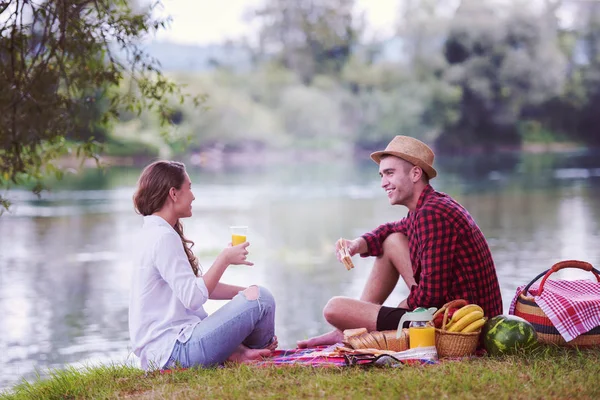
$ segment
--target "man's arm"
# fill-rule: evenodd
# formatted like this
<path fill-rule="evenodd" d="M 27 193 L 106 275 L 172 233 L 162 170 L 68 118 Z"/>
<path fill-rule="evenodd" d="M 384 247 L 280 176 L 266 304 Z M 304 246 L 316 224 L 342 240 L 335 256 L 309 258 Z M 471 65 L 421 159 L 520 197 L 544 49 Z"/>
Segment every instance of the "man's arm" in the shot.
<path fill-rule="evenodd" d="M 398 232 L 406 235 L 407 231 L 406 226 L 406 218 L 403 218 L 402 220 L 381 225 L 374 230 L 363 235 L 354 241 L 362 240 L 359 250 L 351 254 L 359 254 L 363 257 L 373 256 L 378 257 L 383 254 L 383 242 L 391 234 Z"/>
<path fill-rule="evenodd" d="M 407 301 L 408 308 L 413 309 L 417 307 L 428 307 L 443 304 L 452 286 L 453 270 L 453 255 L 455 250 L 457 234 L 454 226 L 436 212 L 425 211 L 419 217 L 417 227 L 421 252 L 420 265 L 421 269 L 418 279 L 418 285 L 412 286 Z"/>

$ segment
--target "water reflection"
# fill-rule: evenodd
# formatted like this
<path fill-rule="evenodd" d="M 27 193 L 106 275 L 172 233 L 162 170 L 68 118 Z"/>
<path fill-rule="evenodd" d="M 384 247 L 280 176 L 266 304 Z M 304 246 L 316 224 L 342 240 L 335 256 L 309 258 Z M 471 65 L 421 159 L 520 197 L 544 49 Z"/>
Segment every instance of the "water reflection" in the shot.
<path fill-rule="evenodd" d="M 2 312 L 0 346 L 2 353 L 0 387 L 8 387 L 22 378 L 33 378 L 36 367 L 43 374 L 50 368 L 101 362 L 137 362 L 129 356 L 127 321 L 129 273 L 141 217 L 134 214 L 130 198 L 140 169 L 114 168 L 105 172 L 91 170 L 55 185 L 55 190 L 39 199 L 25 191 L 11 191 L 15 204 L 11 213 L 0 216 L 0 308 Z M 184 222 L 187 235 L 197 242 L 194 248 L 204 266 L 209 266 L 229 238 L 228 225 L 250 225 L 251 258 L 256 267 L 230 267 L 223 279 L 234 284 L 256 283 L 269 287 L 278 301 L 277 331 L 282 347 L 294 347 L 295 341 L 328 330 L 320 311 L 333 295 L 358 296 L 373 262 L 368 259 L 355 259 L 356 268 L 349 272 L 335 261 L 332 245 L 340 236 L 354 237 L 386 221 L 402 218 L 407 210 L 389 206 L 380 186 L 375 165 L 370 163 L 307 165 L 212 173 L 190 170 L 195 189 L 194 216 Z M 600 183 L 600 162 L 596 153 L 546 155 L 514 155 L 507 158 L 440 158 L 435 187 L 454 196 L 469 209 L 490 242 L 507 308 L 517 286 L 528 282 L 538 273 L 563 259 L 581 259 L 599 265 Z M 564 270 L 556 275 L 570 279 L 588 277 L 584 271 Z M 399 287 L 387 304 L 395 304 L 407 295 L 407 290 Z M 218 308 L 221 302 L 210 302 L 209 311 Z"/>

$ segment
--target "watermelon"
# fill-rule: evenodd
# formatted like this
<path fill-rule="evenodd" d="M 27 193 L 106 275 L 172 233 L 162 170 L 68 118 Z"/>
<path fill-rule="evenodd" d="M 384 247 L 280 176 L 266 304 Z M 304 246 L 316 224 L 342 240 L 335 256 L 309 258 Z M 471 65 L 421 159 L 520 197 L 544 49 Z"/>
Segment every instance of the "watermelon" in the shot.
<path fill-rule="evenodd" d="M 527 350 L 531 349 L 537 345 L 537 333 L 531 324 L 523 318 L 512 315 L 499 315 L 488 320 L 483 327 L 482 332 L 483 344 L 488 353 L 493 356 L 508 354 L 514 354 L 521 350 Z"/>

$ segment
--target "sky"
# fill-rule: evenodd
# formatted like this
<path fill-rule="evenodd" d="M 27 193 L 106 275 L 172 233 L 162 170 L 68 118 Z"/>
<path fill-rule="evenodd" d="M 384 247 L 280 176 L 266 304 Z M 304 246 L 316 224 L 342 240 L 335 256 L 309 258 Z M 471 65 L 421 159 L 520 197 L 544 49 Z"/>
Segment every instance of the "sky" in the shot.
<path fill-rule="evenodd" d="M 162 14 L 172 16 L 172 22 L 170 28 L 158 32 L 157 39 L 185 44 L 197 44 L 202 45 L 218 43 L 222 43 L 228 39 L 237 39 L 245 35 L 251 35 L 255 28 L 248 22 L 244 21 L 244 14 L 250 9 L 254 9 L 266 0 L 162 0 L 163 9 Z M 395 25 L 398 18 L 403 0 L 355 0 L 356 12 L 364 12 L 367 24 L 366 36 L 390 37 L 395 31 Z M 559 15 L 563 24 L 571 24 L 572 15 L 568 12 L 568 7 L 563 7 L 564 11 Z M 521 0 L 522 4 L 537 8 L 543 6 L 545 0 Z M 454 10 L 461 0 L 446 0 L 447 11 Z M 509 4 L 518 1 L 514 0 L 492 0 L 499 4 Z"/>
<path fill-rule="evenodd" d="M 219 43 L 229 39 L 234 39 L 252 32 L 252 26 L 243 20 L 244 12 L 248 9 L 261 4 L 265 0 L 163 0 L 163 14 L 171 16 L 173 20 L 169 29 L 157 33 L 157 40 L 172 41 L 185 44 L 204 44 Z M 365 12 L 368 23 L 374 33 L 378 33 L 386 35 L 393 33 L 395 20 L 398 13 L 399 0 L 356 0 L 357 10 Z"/>

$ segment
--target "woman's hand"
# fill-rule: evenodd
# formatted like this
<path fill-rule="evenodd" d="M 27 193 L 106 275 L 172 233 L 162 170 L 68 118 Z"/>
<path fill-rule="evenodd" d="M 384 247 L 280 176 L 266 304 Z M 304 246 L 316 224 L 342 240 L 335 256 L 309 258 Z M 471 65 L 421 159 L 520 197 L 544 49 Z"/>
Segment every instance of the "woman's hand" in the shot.
<path fill-rule="evenodd" d="M 255 265 L 251 262 L 247 261 L 247 257 L 248 253 L 247 247 L 249 246 L 249 242 L 245 242 L 235 246 L 230 245 L 222 251 L 220 255 L 223 259 L 226 265 L 248 265 L 250 266 Z"/>
<path fill-rule="evenodd" d="M 230 265 L 238 265 L 242 264 L 251 266 L 255 264 L 246 260 L 248 253 L 247 248 L 249 245 L 248 241 L 235 246 L 230 245 L 219 254 L 211 267 L 203 276 L 204 281 L 208 290 L 210 296 L 223 297 L 222 291 L 218 291 L 214 296 L 212 292 L 216 289 L 223 274 Z"/>

